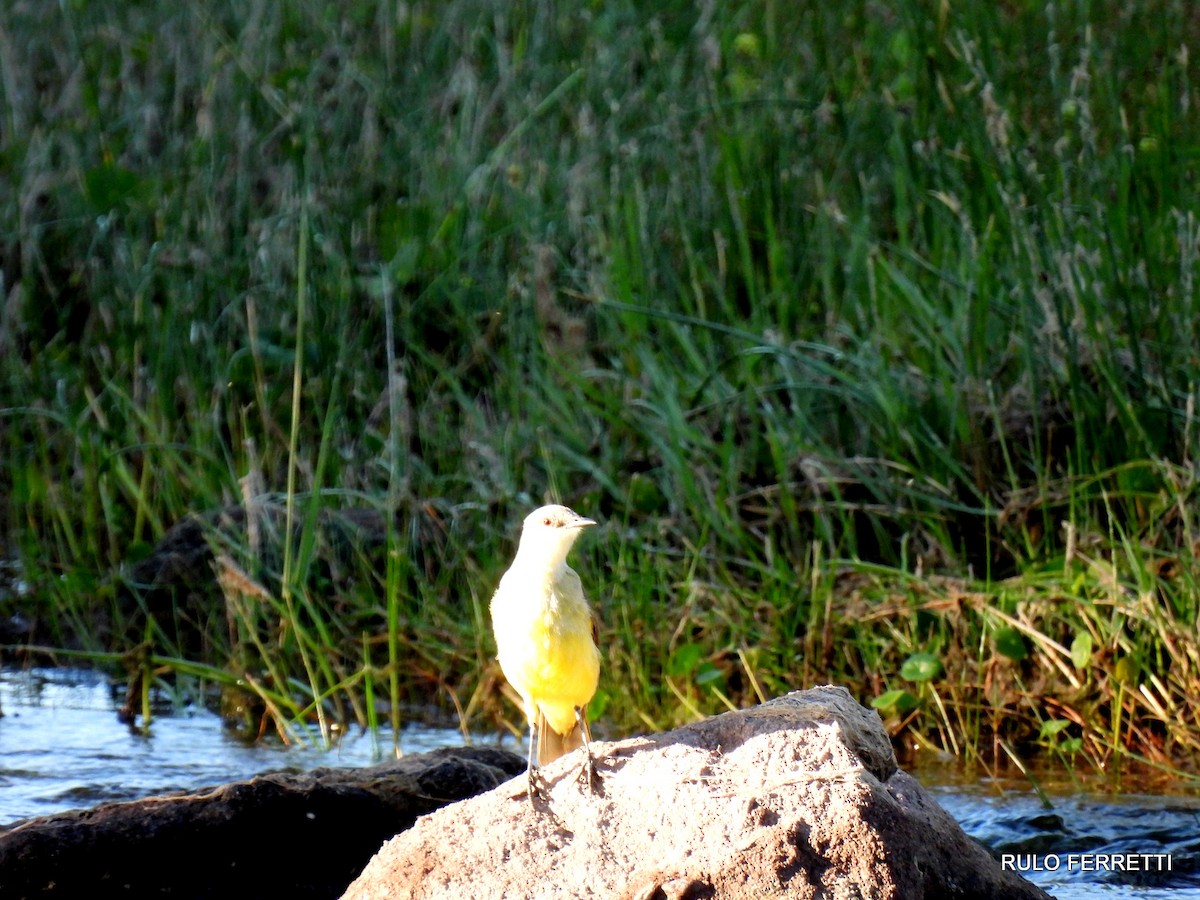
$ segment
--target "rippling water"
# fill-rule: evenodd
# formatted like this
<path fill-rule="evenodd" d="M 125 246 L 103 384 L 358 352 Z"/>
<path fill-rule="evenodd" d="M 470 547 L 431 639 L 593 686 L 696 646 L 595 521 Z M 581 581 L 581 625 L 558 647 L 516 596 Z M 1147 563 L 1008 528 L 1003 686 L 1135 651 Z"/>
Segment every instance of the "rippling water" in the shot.
<path fill-rule="evenodd" d="M 1200 798 L 1194 794 L 1165 795 L 1097 793 L 1085 784 L 1072 793 L 1062 793 L 1066 785 L 1050 785 L 1049 809 L 1027 783 L 983 780 L 968 784 L 955 777 L 940 785 L 919 771 L 922 782 L 967 833 L 997 854 L 1007 855 L 1013 868 L 1060 900 L 1085 900 L 1089 898 L 1137 898 L 1141 900 L 1180 900 L 1184 897 L 1200 897 Z M 1127 865 L 1134 855 L 1140 858 L 1132 862 L 1140 871 L 1111 871 L 1116 865 Z"/>
<path fill-rule="evenodd" d="M 106 678 L 93 672 L 58 670 L 0 671 L 0 823 L 116 800 L 127 800 L 166 791 L 193 789 L 283 769 L 306 770 L 321 766 L 364 766 L 380 761 L 392 752 L 391 735 L 346 734 L 334 749 L 288 748 L 269 740 L 248 746 L 227 732 L 215 714 L 205 711 L 158 716 L 147 737 L 117 722 L 117 704 Z M 967 833 L 998 853 L 1007 853 L 1024 875 L 1061 900 L 1101 897 L 1152 900 L 1200 896 L 1200 795 L 1184 792 L 1168 796 L 1099 792 L 1086 782 L 1056 783 L 1049 777 L 1042 782 L 1052 805 L 1047 809 L 1027 782 L 989 778 L 964 779 L 959 769 L 921 767 L 915 774 Z M 462 744 L 458 730 L 413 726 L 402 731 L 399 744 L 406 753 Z M 1098 864 L 1109 856 L 1129 854 L 1156 855 L 1170 859 L 1170 871 L 1159 858 L 1156 871 L 1128 872 L 1097 871 Z"/>
<path fill-rule="evenodd" d="M 334 748 L 318 750 L 316 736 L 309 747 L 285 747 L 275 740 L 246 745 L 228 732 L 216 715 L 203 709 L 157 716 L 147 736 L 116 721 L 117 703 L 105 676 L 85 670 L 44 669 L 26 672 L 0 671 L 0 807 L 0 824 L 108 801 L 128 800 L 166 791 L 192 789 L 246 778 L 269 771 L 310 769 L 322 766 L 363 766 L 382 761 L 393 753 L 390 732 L 375 739 L 356 730 L 344 735 Z M 398 744 L 407 753 L 463 744 L 460 731 L 414 726 L 403 730 Z"/>

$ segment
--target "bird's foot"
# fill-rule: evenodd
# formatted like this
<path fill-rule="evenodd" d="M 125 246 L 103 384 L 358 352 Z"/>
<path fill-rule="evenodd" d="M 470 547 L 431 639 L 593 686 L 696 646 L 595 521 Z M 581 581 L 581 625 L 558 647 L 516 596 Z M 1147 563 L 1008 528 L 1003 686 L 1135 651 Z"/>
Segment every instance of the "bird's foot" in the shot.
<path fill-rule="evenodd" d="M 593 794 L 603 794 L 603 778 L 595 768 L 595 764 L 591 753 L 585 748 L 584 757 L 584 762 L 579 773 L 578 780 L 588 788 Z"/>
<path fill-rule="evenodd" d="M 548 803 L 548 798 L 546 782 L 542 777 L 539 770 L 533 769 L 528 772 L 527 791 L 527 795 L 531 806 L 536 806 L 539 800 L 544 803 Z"/>

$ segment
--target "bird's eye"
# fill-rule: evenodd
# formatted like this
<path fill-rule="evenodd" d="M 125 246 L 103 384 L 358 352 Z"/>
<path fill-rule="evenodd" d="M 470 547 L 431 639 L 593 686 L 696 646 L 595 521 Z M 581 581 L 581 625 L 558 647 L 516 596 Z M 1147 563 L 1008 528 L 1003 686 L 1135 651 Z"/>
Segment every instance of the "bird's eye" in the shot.
<path fill-rule="evenodd" d="M 542 523 L 546 526 L 550 526 L 554 523 L 551 517 L 546 517 Z"/>

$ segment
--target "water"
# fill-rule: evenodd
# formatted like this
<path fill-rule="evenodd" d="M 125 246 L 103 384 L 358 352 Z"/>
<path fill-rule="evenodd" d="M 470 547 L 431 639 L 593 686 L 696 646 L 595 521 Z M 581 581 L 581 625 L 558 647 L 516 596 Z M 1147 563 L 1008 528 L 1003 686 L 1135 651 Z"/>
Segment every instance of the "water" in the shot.
<path fill-rule="evenodd" d="M 316 739 L 306 747 L 287 747 L 269 739 L 248 745 L 227 731 L 214 713 L 193 709 L 156 717 L 147 736 L 120 723 L 115 715 L 118 703 L 105 676 L 85 670 L 46 669 L 24 672 L 0 670 L 0 817 L 0 826 L 20 819 L 175 790 L 187 790 L 244 779 L 269 771 L 305 771 L 321 766 L 367 766 L 391 757 L 391 734 L 381 734 L 376 740 L 356 730 L 344 734 L 333 748 L 319 751 Z M 460 731 L 413 725 L 402 730 L 399 745 L 406 754 L 462 744 Z"/>
<path fill-rule="evenodd" d="M 1200 897 L 1200 798 L 1194 790 L 1171 795 L 1107 792 L 1104 782 L 1056 783 L 1049 776 L 1041 783 L 1051 807 L 1047 808 L 1027 780 L 986 778 L 968 782 L 947 772 L 939 783 L 937 774 L 917 771 L 917 777 L 969 835 L 1010 860 L 1010 865 L 1059 900 L 1084 900 L 1088 898 L 1136 898 L 1140 900 L 1179 900 L 1183 897 Z M 1139 871 L 1112 871 L 1118 866 L 1137 867 Z"/>
<path fill-rule="evenodd" d="M 284 746 L 273 740 L 247 745 L 226 732 L 217 716 L 202 710 L 158 716 L 146 737 L 116 720 L 117 701 L 105 677 L 92 672 L 55 669 L 0 673 L 0 826 L 27 817 L 174 790 L 188 790 L 281 770 L 306 770 L 321 766 L 366 766 L 380 761 L 391 753 L 391 737 L 349 732 L 330 751 Z M 1091 898 L 1153 900 L 1200 895 L 1200 792 L 1164 795 L 1110 793 L 1100 783 L 1055 783 L 1048 773 L 1039 779 L 1051 796 L 1052 809 L 1046 809 L 1028 781 L 963 777 L 961 769 L 921 767 L 914 773 L 967 833 L 999 853 L 1008 853 L 1024 875 L 1061 900 Z M 412 726 L 401 732 L 400 745 L 406 754 L 463 743 L 458 730 Z M 1114 854 L 1160 855 L 1156 871 L 1118 873 L 1094 870 Z"/>

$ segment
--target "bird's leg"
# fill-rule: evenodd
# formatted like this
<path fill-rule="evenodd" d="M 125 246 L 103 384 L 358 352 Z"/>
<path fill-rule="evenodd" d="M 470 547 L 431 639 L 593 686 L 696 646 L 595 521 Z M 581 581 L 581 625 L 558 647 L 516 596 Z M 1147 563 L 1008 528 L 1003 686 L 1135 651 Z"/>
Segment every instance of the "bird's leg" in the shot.
<path fill-rule="evenodd" d="M 530 718 L 530 740 L 527 761 L 527 793 L 531 806 L 534 805 L 535 796 L 543 796 L 542 788 L 538 781 L 537 765 L 535 761 L 538 739 L 538 728 L 536 718 Z"/>
<path fill-rule="evenodd" d="M 601 777 L 596 771 L 590 747 L 590 733 L 583 707 L 575 706 L 575 714 L 583 742 L 584 762 L 579 779 L 585 781 L 589 789 L 595 793 Z"/>

